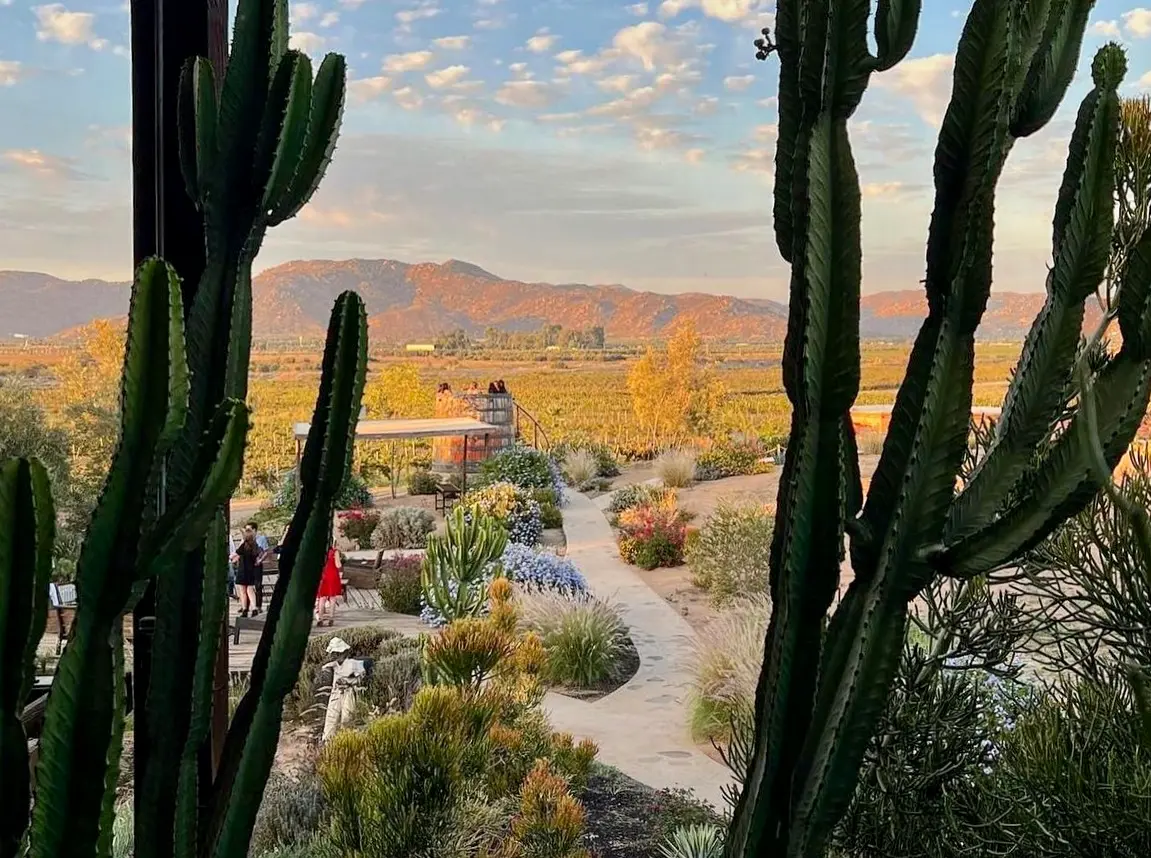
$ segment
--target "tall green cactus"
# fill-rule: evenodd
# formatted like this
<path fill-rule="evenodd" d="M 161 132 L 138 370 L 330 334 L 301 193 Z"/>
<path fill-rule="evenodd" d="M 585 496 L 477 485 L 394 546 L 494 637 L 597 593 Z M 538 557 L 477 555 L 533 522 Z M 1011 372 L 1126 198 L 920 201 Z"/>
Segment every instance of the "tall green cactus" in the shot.
<path fill-rule="evenodd" d="M 1103 280 L 1111 238 L 1119 107 L 1116 91 L 1127 68 L 1121 48 L 1110 44 L 1097 54 L 1092 71 L 1095 86 L 1080 107 L 1054 217 L 1053 254 L 1045 304 L 1029 333 L 989 452 L 960 491 L 955 486 L 968 441 L 976 333 L 991 287 L 995 187 L 1014 142 L 1042 128 L 1055 113 L 1073 77 L 1092 0 L 975 0 L 956 53 L 953 96 L 943 122 L 935 159 L 936 201 L 927 242 L 927 316 L 914 345 L 875 476 L 864 503 L 850 413 L 859 384 L 860 191 L 846 127 L 873 73 L 891 69 L 906 55 L 915 36 L 920 0 L 879 0 L 875 21 L 876 56 L 867 47 L 869 0 L 779 0 L 775 38 L 757 41 L 759 59 L 778 54 L 780 74 L 774 217 L 779 251 L 791 265 L 790 317 L 782 371 L 793 414 L 772 546 L 770 588 L 774 606 L 757 694 L 755 744 L 725 850 L 730 855 L 819 856 L 852 795 L 865 749 L 889 695 L 904 636 L 909 602 L 939 574 L 969 579 L 1010 563 L 1088 501 L 1098 489 L 1082 409 L 1061 423 L 1081 360 L 1080 337 L 1085 302 Z M 1124 265 L 1118 310 L 1123 346 L 1091 369 L 1098 398 L 1099 437 L 1108 466 L 1116 463 L 1134 435 L 1151 391 L 1151 233 L 1143 236 Z M 847 533 L 854 579 L 828 622 Z"/>
<path fill-rule="evenodd" d="M 307 58 L 287 48 L 287 0 L 240 0 L 230 63 L 218 93 L 210 63 L 198 59 L 186 70 L 180 107 L 183 166 L 190 192 L 204 214 L 207 263 L 202 279 L 187 289 L 160 259 L 143 263 L 133 285 L 122 387 L 121 438 L 77 565 L 78 608 L 72 634 L 62 656 L 48 701 L 28 842 L 35 858 L 107 855 L 123 723 L 121 621 L 147 587 L 155 587 L 155 616 L 136 616 L 138 631 L 151 636 L 151 664 L 132 665 L 146 701 L 136 712 L 137 778 L 134 791 L 136 856 L 243 856 L 278 738 L 281 703 L 301 665 L 337 490 L 348 469 L 366 369 L 366 317 L 361 300 L 350 292 L 339 297 L 332 316 L 317 405 L 300 472 L 301 499 L 282 550 L 281 573 L 253 665 L 251 689 L 240 705 L 226 738 L 227 763 L 213 773 L 209 754 L 215 661 L 226 609 L 226 524 L 220 511 L 240 478 L 249 415 L 245 403 L 251 331 L 251 266 L 267 229 L 294 215 L 314 192 L 334 149 L 344 101 L 344 60 L 335 54 L 324 60 L 314 86 Z M 0 858 L 14 854 L 27 826 L 27 804 L 16 797 L 28 784 L 6 754 L 27 754 L 10 716 L 22 710 L 30 670 L 16 651 L 40 635 L 26 617 L 42 617 L 48 567 L 26 562 L 33 552 L 50 552 L 51 534 L 28 525 L 51 516 L 39 466 L 17 462 L 0 469 L 0 583 L 5 589 L 0 695 L 5 759 Z M 5 548 L 20 562 L 4 564 Z"/>

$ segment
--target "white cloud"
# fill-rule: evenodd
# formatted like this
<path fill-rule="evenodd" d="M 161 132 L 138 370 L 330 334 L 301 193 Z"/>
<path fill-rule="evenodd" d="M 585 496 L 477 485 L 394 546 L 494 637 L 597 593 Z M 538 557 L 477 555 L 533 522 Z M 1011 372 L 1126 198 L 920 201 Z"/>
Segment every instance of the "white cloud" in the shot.
<path fill-rule="evenodd" d="M 2 152 L 3 161 L 26 173 L 42 178 L 56 179 L 79 178 L 80 176 L 73 165 L 72 160 L 47 154 L 37 149 L 12 149 Z"/>
<path fill-rule="evenodd" d="M 466 35 L 452 36 L 437 38 L 432 42 L 438 47 L 450 50 L 460 50 L 465 49 L 469 46 L 471 37 Z"/>
<path fill-rule="evenodd" d="M 539 31 L 533 36 L 527 40 L 526 47 L 530 52 L 543 54 L 550 50 L 558 41 L 558 36 L 549 33 L 546 28 Z"/>
<path fill-rule="evenodd" d="M 627 92 L 620 98 L 593 106 L 587 110 L 589 115 L 602 116 L 613 116 L 619 118 L 634 118 L 652 106 L 660 96 L 654 87 L 646 86 Z"/>
<path fill-rule="evenodd" d="M 620 74 L 607 77 L 597 81 L 597 86 L 604 91 L 623 93 L 628 92 L 632 87 L 634 80 L 634 75 Z"/>
<path fill-rule="evenodd" d="M 646 70 L 651 71 L 657 68 L 678 63 L 682 58 L 681 45 L 669 37 L 667 28 L 662 24 L 655 22 L 643 22 L 636 25 L 624 28 L 617 32 L 613 40 L 613 46 L 621 53 L 638 59 Z"/>
<path fill-rule="evenodd" d="M 561 71 L 568 74 L 590 75 L 597 74 L 605 69 L 619 54 L 619 50 L 609 50 L 593 56 L 585 56 L 581 50 L 564 50 L 555 55 L 555 59 L 562 65 Z"/>
<path fill-rule="evenodd" d="M 861 193 L 863 198 L 868 199 L 895 199 L 903 195 L 906 191 L 906 186 L 903 182 L 895 181 L 888 182 L 866 183 L 861 186 Z"/>
<path fill-rule="evenodd" d="M 529 69 L 527 64 L 523 62 L 509 64 L 508 70 L 519 79 L 529 79 L 535 76 Z"/>
<path fill-rule="evenodd" d="M 293 25 L 305 22 L 316 17 L 319 13 L 319 8 L 315 3 L 307 2 L 290 4 L 290 20 Z"/>
<path fill-rule="evenodd" d="M 437 16 L 441 13 L 441 9 L 433 5 L 426 5 L 411 9 L 402 10 L 395 13 L 395 17 L 402 25 L 409 26 L 417 20 L 429 19 Z"/>
<path fill-rule="evenodd" d="M 697 164 L 703 161 L 706 152 L 701 148 L 692 148 L 684 151 L 684 158 L 688 163 Z"/>
<path fill-rule="evenodd" d="M 635 3 L 626 7 L 626 11 L 635 16 L 642 17 L 646 15 L 648 11 L 648 3 Z"/>
<path fill-rule="evenodd" d="M 423 97 L 410 86 L 406 86 L 394 91 L 393 95 L 398 105 L 406 110 L 415 110 L 420 108 L 423 103 Z"/>
<path fill-rule="evenodd" d="M 392 84 L 391 78 L 384 76 L 376 76 L 368 78 L 353 80 L 348 83 L 348 88 L 352 96 L 360 100 L 370 100 L 378 97 L 383 93 L 391 88 Z"/>
<path fill-rule="evenodd" d="M 746 20 L 750 16 L 762 5 L 761 0 L 665 0 L 660 5 L 659 10 L 661 17 L 670 18 L 675 17 L 687 9 L 698 7 L 705 16 L 730 23 Z"/>
<path fill-rule="evenodd" d="M 495 98 L 497 102 L 509 106 L 522 108 L 539 109 L 546 108 L 557 100 L 559 95 L 555 87 L 543 82 L 531 80 L 514 80 L 506 82 L 497 92 Z"/>
<path fill-rule="evenodd" d="M 1122 14 L 1124 26 L 1129 34 L 1137 38 L 1146 38 L 1151 36 L 1151 9 L 1140 7 L 1131 10 Z"/>
<path fill-rule="evenodd" d="M 940 127 L 950 96 L 954 63 L 954 55 L 937 54 L 931 56 L 904 61 L 891 70 L 875 78 L 877 86 L 892 90 L 909 99 L 923 121 L 935 127 Z"/>
<path fill-rule="evenodd" d="M 1151 90 L 1151 72 L 1147 72 L 1140 77 L 1136 83 L 1139 88 L 1145 90 Z M 0 63 L 0 83 L 3 83 L 3 72 L 2 63 Z"/>
<path fill-rule="evenodd" d="M 70 45 L 83 44 L 104 41 L 94 39 L 93 34 L 95 15 L 91 13 L 70 12 L 61 3 L 33 7 L 37 20 L 37 38 L 41 41 L 52 41 Z"/>
<path fill-rule="evenodd" d="M 462 65 L 453 65 L 424 75 L 425 79 L 430 87 L 437 89 L 452 87 L 465 79 L 469 71 L 469 67 Z"/>
<path fill-rule="evenodd" d="M 331 11 L 324 14 L 320 19 L 319 26 L 323 28 L 329 28 L 339 23 L 340 17 L 338 12 L 334 11 Z"/>
<path fill-rule="evenodd" d="M 754 75 L 748 74 L 749 75 L 731 76 L 725 77 L 723 81 L 724 86 L 727 90 L 735 92 L 742 92 L 748 89 L 756 79 Z"/>
<path fill-rule="evenodd" d="M 14 86 L 23 76 L 23 68 L 21 63 L 17 61 L 7 60 L 0 60 L 0 86 Z"/>
<path fill-rule="evenodd" d="M 752 135 L 756 141 L 766 143 L 776 141 L 778 136 L 778 123 L 768 123 L 756 126 L 753 130 Z"/>
<path fill-rule="evenodd" d="M 300 51 L 306 54 L 313 54 L 322 50 L 325 44 L 325 38 L 317 34 L 305 31 L 299 32 L 291 33 L 289 41 L 291 47 Z"/>
<path fill-rule="evenodd" d="M 417 51 L 401 54 L 390 55 L 384 59 L 383 70 L 394 73 L 399 73 L 425 69 L 433 59 L 432 51 Z"/>
<path fill-rule="evenodd" d="M 774 169 L 774 148 L 753 147 L 738 153 L 731 158 L 732 167 L 739 172 L 750 172 L 766 174 L 770 178 Z"/>
<path fill-rule="evenodd" d="M 1093 23 L 1090 28 L 1090 32 L 1103 36 L 1116 39 L 1121 37 L 1119 25 L 1117 21 L 1113 20 L 1101 20 Z"/>

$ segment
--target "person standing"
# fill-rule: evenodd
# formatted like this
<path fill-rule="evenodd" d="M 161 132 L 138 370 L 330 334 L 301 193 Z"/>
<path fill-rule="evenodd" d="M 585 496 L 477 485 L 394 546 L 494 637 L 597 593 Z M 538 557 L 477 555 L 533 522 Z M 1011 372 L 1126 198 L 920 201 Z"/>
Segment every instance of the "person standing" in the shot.
<path fill-rule="evenodd" d="M 235 579 L 240 605 L 239 617 L 246 618 L 252 610 L 252 616 L 258 615 L 259 611 L 255 607 L 254 589 L 257 578 L 256 568 L 261 556 L 261 552 L 256 542 L 255 533 L 250 527 L 246 527 L 242 541 L 233 554 L 231 560 L 237 566 Z"/>
<path fill-rule="evenodd" d="M 322 736 L 322 742 L 327 742 L 340 728 L 349 724 L 354 713 L 356 704 L 356 691 L 367 672 L 363 660 L 349 658 L 350 646 L 339 637 L 333 637 L 327 646 L 327 653 L 334 656 L 334 660 L 324 665 L 322 669 L 332 671 L 331 688 Z"/>
<path fill-rule="evenodd" d="M 316 597 L 315 614 L 315 621 L 318 628 L 326 624 L 330 627 L 334 626 L 335 600 L 343 594 L 342 569 L 342 559 L 339 551 L 333 546 L 329 548 Z"/>
<path fill-rule="evenodd" d="M 246 530 L 250 529 L 254 536 L 257 545 L 261 553 L 256 565 L 254 590 L 255 600 L 255 609 L 252 616 L 258 615 L 262 611 L 263 595 L 264 560 L 272 553 L 267 537 L 258 532 L 258 523 L 253 520 L 246 525 Z"/>

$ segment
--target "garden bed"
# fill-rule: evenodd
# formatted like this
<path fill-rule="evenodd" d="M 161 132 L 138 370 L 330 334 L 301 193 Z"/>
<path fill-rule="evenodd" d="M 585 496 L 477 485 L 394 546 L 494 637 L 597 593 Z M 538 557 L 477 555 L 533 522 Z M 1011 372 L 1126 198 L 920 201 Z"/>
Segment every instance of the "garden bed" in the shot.
<path fill-rule="evenodd" d="M 596 858 L 662 858 L 661 844 L 675 829 L 685 825 L 721 822 L 714 808 L 685 791 L 656 790 L 629 777 L 616 769 L 594 763 L 587 788 L 580 798 L 587 812 L 585 841 L 588 849 Z"/>

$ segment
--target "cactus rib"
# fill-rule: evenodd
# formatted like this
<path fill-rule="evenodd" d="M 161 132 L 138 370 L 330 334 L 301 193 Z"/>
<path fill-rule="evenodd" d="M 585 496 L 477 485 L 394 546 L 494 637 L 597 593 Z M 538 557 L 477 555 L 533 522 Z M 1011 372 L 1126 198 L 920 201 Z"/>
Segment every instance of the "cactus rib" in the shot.
<path fill-rule="evenodd" d="M 26 738 L 21 719 L 34 670 L 36 648 L 43 633 L 47 616 L 47 593 L 51 571 L 55 518 L 47 472 L 37 460 L 13 459 L 0 464 L 0 606 L 0 698 L 0 792 L 5 798 L 0 804 L 0 858 L 16 857 L 28 821 L 30 801 L 29 762 Z"/>

